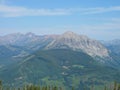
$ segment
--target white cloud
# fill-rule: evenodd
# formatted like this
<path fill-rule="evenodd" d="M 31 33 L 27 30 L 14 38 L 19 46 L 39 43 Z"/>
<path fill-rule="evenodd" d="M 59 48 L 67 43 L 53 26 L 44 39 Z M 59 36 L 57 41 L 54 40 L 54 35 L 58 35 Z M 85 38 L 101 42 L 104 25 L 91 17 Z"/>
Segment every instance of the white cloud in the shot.
<path fill-rule="evenodd" d="M 74 12 L 79 13 L 82 15 L 85 14 L 83 15 L 87 14 L 85 15 L 90 14 L 95 14 L 104 13 L 116 11 L 120 11 L 120 6 L 114 6 L 110 7 L 100 7 L 86 8 L 70 8 L 69 11 L 73 13 L 76 13 Z"/>
<path fill-rule="evenodd" d="M 65 15 L 70 14 L 69 10 L 65 9 L 31 9 L 23 7 L 19 7 L 15 6 L 14 7 L 12 6 L 0 5 L 0 16 L 5 17 L 11 17 L 26 16 L 38 16 L 53 15 Z"/>
<path fill-rule="evenodd" d="M 86 30 L 106 30 L 110 31 L 111 30 L 120 30 L 120 23 L 104 23 L 106 24 L 94 25 L 84 25 L 80 27 L 81 29 Z"/>
<path fill-rule="evenodd" d="M 79 12 L 82 14 L 94 14 L 103 13 L 115 11 L 120 11 L 120 6 L 115 6 L 111 7 L 102 7 L 88 8 L 83 8 L 79 9 Z"/>
<path fill-rule="evenodd" d="M 4 5 L 0 5 L 0 16 L 3 17 L 12 17 L 27 16 L 46 16 L 61 15 L 69 15 L 77 13 L 80 13 L 82 15 L 91 14 L 95 14 L 109 12 L 116 11 L 120 11 L 120 6 L 116 6 L 105 8 L 107 7 L 103 7 L 87 8 L 76 8 L 60 9 L 43 9 L 45 8 L 41 9 L 43 8 L 39 9 L 33 9 L 24 7 L 12 6 Z"/>

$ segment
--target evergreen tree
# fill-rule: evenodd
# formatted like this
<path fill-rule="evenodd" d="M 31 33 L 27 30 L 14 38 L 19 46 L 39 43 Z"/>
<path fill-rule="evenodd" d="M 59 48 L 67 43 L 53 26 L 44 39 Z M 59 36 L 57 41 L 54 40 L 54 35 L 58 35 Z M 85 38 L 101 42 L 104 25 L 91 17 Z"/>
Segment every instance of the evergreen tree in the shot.
<path fill-rule="evenodd" d="M 10 87 L 7 87 L 6 90 L 10 90 Z"/>
<path fill-rule="evenodd" d="M 48 86 L 48 90 L 51 90 L 50 86 Z"/>
<path fill-rule="evenodd" d="M 37 90 L 40 90 L 40 86 L 37 86 Z"/>
<path fill-rule="evenodd" d="M 94 85 L 92 85 L 90 90 L 94 90 Z"/>
<path fill-rule="evenodd" d="M 55 86 L 53 90 L 57 90 L 59 89 Z"/>
<path fill-rule="evenodd" d="M 45 90 L 47 90 L 47 86 L 45 86 Z"/>
<path fill-rule="evenodd" d="M 0 79 L 0 86 L 2 86 L 2 81 Z"/>
<path fill-rule="evenodd" d="M 18 90 L 21 90 L 19 87 Z"/>
<path fill-rule="evenodd" d="M 114 85 L 114 86 L 113 90 L 117 90 L 117 82 L 115 80 Z"/>
<path fill-rule="evenodd" d="M 42 90 L 45 90 L 45 87 L 43 85 Z"/>
<path fill-rule="evenodd" d="M 107 87 L 105 85 L 104 90 L 107 90 Z"/>
<path fill-rule="evenodd" d="M 120 90 L 120 85 L 119 83 L 118 88 L 117 90 Z"/>
<path fill-rule="evenodd" d="M 75 90 L 73 86 L 72 89 L 73 90 Z"/>
<path fill-rule="evenodd" d="M 0 79 L 0 90 L 2 90 L 2 81 Z"/>
<path fill-rule="evenodd" d="M 62 87 L 59 87 L 60 90 L 62 90 Z"/>

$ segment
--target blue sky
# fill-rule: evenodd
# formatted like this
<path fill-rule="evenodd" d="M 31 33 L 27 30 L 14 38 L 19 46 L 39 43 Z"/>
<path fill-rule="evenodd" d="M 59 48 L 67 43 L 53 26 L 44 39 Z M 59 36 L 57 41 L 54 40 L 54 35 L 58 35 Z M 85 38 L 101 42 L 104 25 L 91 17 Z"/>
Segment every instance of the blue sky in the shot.
<path fill-rule="evenodd" d="M 0 0 L 0 35 L 5 35 L 11 33 L 22 32 L 20 33 L 32 32 L 40 35 L 47 34 L 60 34 L 65 32 L 66 31 L 72 31 L 79 34 L 83 34 L 95 39 L 102 40 L 120 39 L 120 0 Z"/>

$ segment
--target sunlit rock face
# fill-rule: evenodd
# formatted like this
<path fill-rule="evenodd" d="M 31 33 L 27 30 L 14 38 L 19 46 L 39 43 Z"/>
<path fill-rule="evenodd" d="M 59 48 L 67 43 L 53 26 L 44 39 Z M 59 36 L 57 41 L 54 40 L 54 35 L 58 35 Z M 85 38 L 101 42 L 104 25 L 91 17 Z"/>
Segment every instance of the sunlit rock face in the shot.
<path fill-rule="evenodd" d="M 90 55 L 91 56 L 96 57 L 94 56 L 105 57 L 109 57 L 109 55 L 108 51 L 101 43 L 96 40 L 93 40 L 89 38 L 88 37 L 83 35 L 79 35 L 75 33 L 69 31 L 67 32 L 66 32 L 63 34 L 59 36 L 49 44 L 47 45 L 46 49 L 69 49 L 76 50 L 80 50 Z"/>

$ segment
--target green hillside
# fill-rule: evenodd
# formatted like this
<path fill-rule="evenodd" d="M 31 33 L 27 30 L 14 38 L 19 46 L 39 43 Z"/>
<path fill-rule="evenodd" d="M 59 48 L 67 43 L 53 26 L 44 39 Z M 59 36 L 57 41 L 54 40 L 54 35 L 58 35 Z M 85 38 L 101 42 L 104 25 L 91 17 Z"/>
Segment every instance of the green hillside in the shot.
<path fill-rule="evenodd" d="M 95 86 L 100 88 L 103 85 L 112 83 L 112 81 L 120 81 L 119 75 L 120 77 L 120 72 L 113 68 L 105 66 L 99 63 L 91 57 L 88 55 L 84 53 L 70 50 L 64 49 L 59 50 L 55 49 L 57 50 L 48 50 L 38 51 L 26 57 L 25 57 L 18 63 L 11 66 L 2 70 L 0 73 L 0 79 L 4 81 L 3 83 L 6 85 L 15 86 L 21 86 L 25 84 L 31 84 L 52 85 L 57 85 L 68 89 L 72 87 L 73 86 L 78 90 L 77 88 L 82 89 L 85 87 L 87 88 L 91 88 L 89 87 L 94 84 Z"/>

